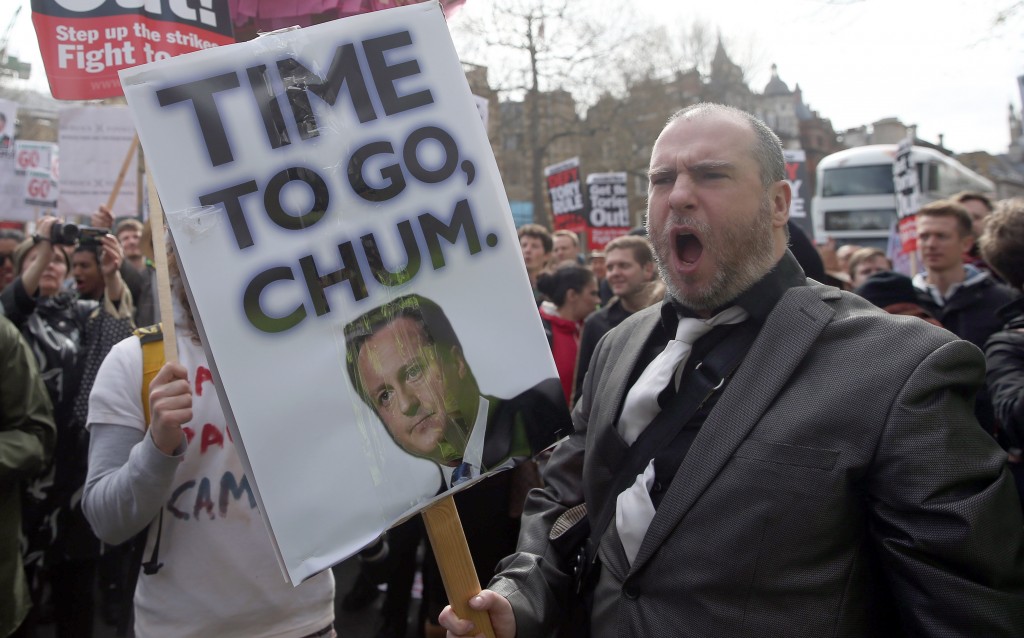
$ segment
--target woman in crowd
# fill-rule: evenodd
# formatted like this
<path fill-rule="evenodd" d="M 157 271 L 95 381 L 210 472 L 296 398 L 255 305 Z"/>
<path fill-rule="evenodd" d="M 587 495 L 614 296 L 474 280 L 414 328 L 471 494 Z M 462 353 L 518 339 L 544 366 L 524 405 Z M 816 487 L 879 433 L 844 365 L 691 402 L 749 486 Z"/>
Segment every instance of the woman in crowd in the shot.
<path fill-rule="evenodd" d="M 580 333 L 584 319 L 597 308 L 599 297 L 595 276 L 588 268 L 576 265 L 563 265 L 554 271 L 541 273 L 537 278 L 537 289 L 552 301 L 553 307 L 546 303 L 539 309 L 567 402 L 571 400 Z"/>
<path fill-rule="evenodd" d="M 83 498 L 85 513 L 99 537 L 110 544 L 123 543 L 145 530 L 142 569 L 134 593 L 135 635 L 141 637 L 295 638 L 336 636 L 333 627 L 334 580 L 329 569 L 294 588 L 283 579 L 269 533 L 265 527 L 247 476 L 226 426 L 218 395 L 177 270 L 172 263 L 171 274 L 176 303 L 175 330 L 179 361 L 163 363 L 146 389 L 143 384 L 143 368 L 164 362 L 143 354 L 144 342 L 162 351 L 161 334 L 153 333 L 124 340 L 113 348 L 99 371 L 89 406 L 90 451 L 89 474 Z"/>
<path fill-rule="evenodd" d="M 72 265 L 64 247 L 52 245 L 51 230 L 60 221 L 49 216 L 38 223 L 35 236 L 20 243 L 14 254 L 17 277 L 0 295 L 5 314 L 21 331 L 36 357 L 53 407 L 58 436 L 53 462 L 48 471 L 29 485 L 25 495 L 24 526 L 27 541 L 26 566 L 36 614 L 42 605 L 46 586 L 50 588 L 57 636 L 87 637 L 92 635 L 93 583 L 99 544 L 81 513 L 80 496 L 86 475 L 88 436 L 84 426 L 89 392 L 100 363 L 112 345 L 132 333 L 132 301 L 118 272 L 122 257 L 119 244 L 111 234 L 101 238 L 101 267 L 105 290 L 100 301 L 84 299 L 62 287 Z"/>

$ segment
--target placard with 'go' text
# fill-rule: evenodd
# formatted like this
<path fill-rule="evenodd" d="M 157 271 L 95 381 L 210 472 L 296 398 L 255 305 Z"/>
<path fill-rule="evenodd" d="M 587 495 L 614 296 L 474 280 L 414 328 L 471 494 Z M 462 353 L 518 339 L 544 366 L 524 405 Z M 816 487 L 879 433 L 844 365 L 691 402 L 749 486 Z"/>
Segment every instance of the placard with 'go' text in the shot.
<path fill-rule="evenodd" d="M 120 76 L 159 192 L 224 410 L 291 581 L 297 582 L 356 552 L 388 527 L 426 505 L 438 492 L 502 469 L 546 447 L 571 426 L 524 267 L 511 214 L 484 129 L 437 3 L 422 3 L 294 30 L 124 71 Z"/>

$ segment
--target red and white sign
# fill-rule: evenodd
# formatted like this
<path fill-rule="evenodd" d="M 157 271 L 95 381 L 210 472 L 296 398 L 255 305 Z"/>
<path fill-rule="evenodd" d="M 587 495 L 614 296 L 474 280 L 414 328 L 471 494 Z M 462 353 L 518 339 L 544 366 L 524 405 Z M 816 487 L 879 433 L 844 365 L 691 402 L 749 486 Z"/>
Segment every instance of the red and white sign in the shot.
<path fill-rule="evenodd" d="M 51 91 L 55 98 L 69 100 L 98 99 L 123 95 L 117 74 L 119 70 L 186 53 L 234 42 L 227 0 L 197 0 L 191 3 L 180 0 L 148 0 L 144 3 L 137 0 L 32 0 L 33 19 Z"/>
<path fill-rule="evenodd" d="M 25 203 L 30 206 L 48 208 L 56 208 L 59 191 L 57 182 L 53 179 L 48 171 L 28 171 L 25 176 L 24 181 L 25 189 L 24 193 Z"/>
<path fill-rule="evenodd" d="M 30 207 L 56 208 L 59 191 L 57 173 L 58 159 L 58 147 L 57 143 L 26 140 L 16 140 L 14 147 L 14 173 L 22 182 L 22 194 L 25 204 Z"/>
<path fill-rule="evenodd" d="M 916 252 L 917 248 L 916 214 L 901 218 L 898 223 L 898 231 L 900 242 L 900 250 L 901 254 L 912 254 Z"/>
<path fill-rule="evenodd" d="M 586 232 L 587 222 L 585 215 L 585 206 L 580 175 L 580 162 L 577 156 L 545 168 L 545 177 L 552 209 L 555 230 L 569 230 L 578 234 Z"/>
<path fill-rule="evenodd" d="M 16 140 L 14 146 L 15 174 L 24 175 L 29 172 L 46 172 L 56 179 L 57 151 L 57 143 L 28 140 Z"/>
<path fill-rule="evenodd" d="M 588 251 L 603 250 L 606 244 L 618 237 L 627 234 L 631 228 L 627 184 L 627 174 L 624 172 L 590 173 L 586 180 L 590 205 L 588 217 Z"/>

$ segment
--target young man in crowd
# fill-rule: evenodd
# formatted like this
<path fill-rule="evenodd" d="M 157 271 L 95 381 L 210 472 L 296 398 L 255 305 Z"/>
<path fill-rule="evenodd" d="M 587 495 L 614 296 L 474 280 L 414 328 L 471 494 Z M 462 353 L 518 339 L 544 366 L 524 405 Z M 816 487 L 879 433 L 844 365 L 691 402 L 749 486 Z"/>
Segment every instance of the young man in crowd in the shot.
<path fill-rule="evenodd" d="M 892 264 L 882 250 L 874 248 L 861 248 L 852 254 L 849 261 L 848 272 L 850 278 L 851 286 L 855 289 L 863 285 L 873 274 L 892 270 Z"/>
<path fill-rule="evenodd" d="M 1002 323 L 995 312 L 1016 297 L 1013 291 L 995 281 L 988 272 L 965 263 L 965 257 L 974 244 L 972 219 L 964 206 L 948 200 L 941 200 L 924 206 L 917 214 L 918 250 L 925 272 L 914 277 L 914 285 L 929 295 L 938 307 L 937 318 L 944 326 L 958 336 L 982 348 L 990 335 L 1001 327 Z"/>
<path fill-rule="evenodd" d="M 141 273 L 145 273 L 147 269 L 147 263 L 142 248 L 141 238 L 144 224 L 133 218 L 129 218 L 121 221 L 115 226 L 114 233 L 121 245 L 125 256 L 125 261 Z"/>
<path fill-rule="evenodd" d="M 100 246 L 93 244 L 81 244 L 76 247 L 71 259 L 72 266 L 71 275 L 74 280 L 76 290 L 81 298 L 102 301 L 106 285 L 100 268 L 99 255 Z"/>
<path fill-rule="evenodd" d="M 1016 297 L 1014 291 L 995 281 L 989 272 L 964 262 L 974 244 L 973 225 L 965 206 L 949 200 L 941 200 L 924 206 L 917 214 L 918 249 L 925 272 L 913 278 L 914 286 L 927 293 L 936 306 L 935 317 L 951 332 L 983 349 L 988 338 L 1003 325 L 997 311 Z M 979 391 L 974 412 L 984 430 L 995 436 L 998 428 L 986 384 Z"/>
<path fill-rule="evenodd" d="M 542 299 L 537 291 L 536 284 L 537 275 L 546 268 L 553 249 L 553 240 L 549 230 L 538 224 L 526 224 L 519 228 L 518 233 L 521 249 L 532 289 L 539 305 Z"/>
<path fill-rule="evenodd" d="M 553 261 L 556 266 L 568 261 L 579 265 L 583 265 L 583 259 L 581 254 L 580 243 L 578 235 L 570 230 L 556 230 L 553 235 Z"/>
<path fill-rule="evenodd" d="M 662 300 L 658 293 L 664 294 L 664 287 L 656 284 L 658 277 L 650 244 L 645 237 L 626 235 L 613 240 L 605 247 L 605 264 L 608 284 L 614 296 L 610 302 L 586 319 L 580 339 L 573 403 L 579 398 L 585 376 L 598 341 L 609 331 L 635 312 Z"/>

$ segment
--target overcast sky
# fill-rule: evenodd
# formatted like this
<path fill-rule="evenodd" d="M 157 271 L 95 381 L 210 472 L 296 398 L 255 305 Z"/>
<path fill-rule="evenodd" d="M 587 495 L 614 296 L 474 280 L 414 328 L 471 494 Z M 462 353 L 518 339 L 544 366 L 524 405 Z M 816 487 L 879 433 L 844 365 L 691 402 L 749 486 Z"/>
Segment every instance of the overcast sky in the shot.
<path fill-rule="evenodd" d="M 1011 102 L 1019 112 L 1021 100 L 1015 78 L 1024 72 L 1024 8 L 1002 26 L 993 24 L 999 11 L 1018 3 L 1014 0 L 720 0 L 713 3 L 692 3 L 679 0 L 622 0 L 623 9 L 660 24 L 685 24 L 697 18 L 720 29 L 726 40 L 742 50 L 750 41 L 758 59 L 748 78 L 753 89 L 763 90 L 773 62 L 791 89 L 799 81 L 806 102 L 824 117 L 830 118 L 837 131 L 894 116 L 909 124 L 918 124 L 918 136 L 934 142 L 942 132 L 946 146 L 957 152 L 980 150 L 1004 154 L 1008 145 L 1007 107 Z M 9 52 L 33 64 L 32 86 L 48 93 L 27 0 L 20 0 L 24 6 L 11 36 Z M 5 1 L 0 12 L 0 28 L 7 25 L 15 3 Z"/>
<path fill-rule="evenodd" d="M 1008 146 L 1007 108 L 1011 102 L 1019 114 L 1021 100 L 1015 78 L 1024 72 L 1024 16 L 1018 15 L 1000 28 L 993 26 L 997 12 L 1016 2 L 1009 0 L 779 0 L 760 1 L 722 0 L 712 3 L 660 2 L 656 0 L 633 0 L 649 15 L 669 18 L 665 5 L 675 6 L 671 19 L 685 21 L 694 15 L 720 27 L 726 38 L 753 39 L 762 64 L 752 75 L 751 86 L 762 91 L 774 62 L 791 89 L 799 81 L 805 101 L 840 130 L 894 116 L 909 124 L 917 124 L 919 136 L 932 141 L 942 132 L 947 146 L 958 152 L 980 149 L 1003 154 Z M 683 10 L 688 5 L 701 8 Z"/>

